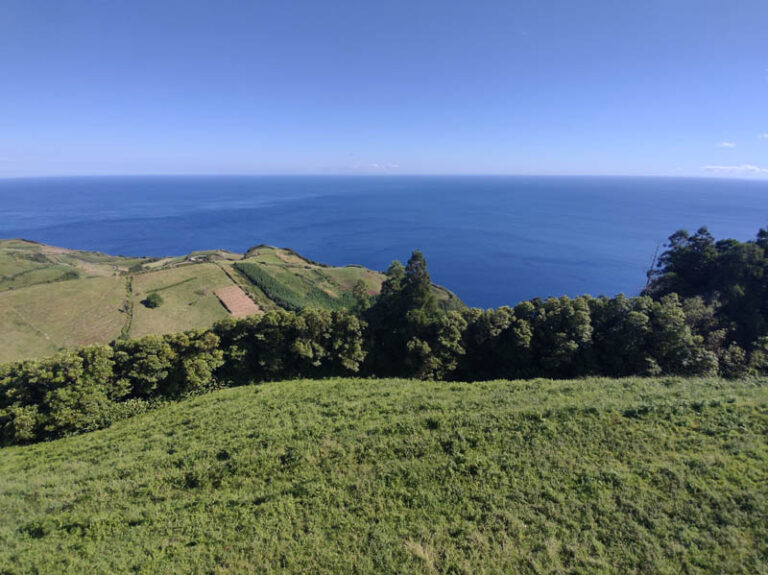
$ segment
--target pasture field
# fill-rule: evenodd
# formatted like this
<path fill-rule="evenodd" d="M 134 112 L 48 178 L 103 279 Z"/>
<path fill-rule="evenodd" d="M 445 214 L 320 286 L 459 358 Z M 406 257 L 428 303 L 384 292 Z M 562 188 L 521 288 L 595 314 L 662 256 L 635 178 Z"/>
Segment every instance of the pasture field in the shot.
<path fill-rule="evenodd" d="M 121 309 L 126 296 L 125 278 L 114 277 L 95 277 L 34 285 L 21 289 L 8 290 L 0 292 L 0 362 L 10 361 L 22 358 L 50 355 L 62 349 L 111 341 L 118 337 L 127 316 Z"/>
<path fill-rule="evenodd" d="M 0 240 L 0 292 L 12 289 L 17 289 L 41 284 L 85 277 L 96 277 L 113 276 L 126 271 L 143 260 L 139 258 L 127 258 L 92 252 L 70 250 L 19 239 Z"/>
<path fill-rule="evenodd" d="M 768 564 L 768 380 L 725 381 L 716 379 L 616 379 L 501 381 L 474 384 L 354 379 L 278 382 L 222 390 L 180 402 L 119 422 L 109 429 L 41 444 L 0 449 L 0 572 L 5 573 L 479 573 L 766 573 Z"/>
<path fill-rule="evenodd" d="M 179 332 L 193 329 L 210 327 L 215 321 L 226 318 L 229 314 L 215 293 L 216 289 L 232 285 L 231 279 L 214 263 L 200 263 L 163 269 L 147 273 L 138 273 L 133 276 L 133 317 L 129 337 L 135 338 L 145 335 Z M 157 308 L 151 309 L 140 303 L 152 293 L 159 293 L 163 299 L 163 304 Z"/>
<path fill-rule="evenodd" d="M 331 278 L 333 282 L 343 290 L 351 291 L 354 287 L 357 281 L 361 280 L 366 284 L 368 296 L 378 294 L 381 290 L 381 285 L 383 278 L 381 274 L 360 266 L 345 266 L 347 267 L 329 268 L 323 270 L 326 275 Z"/>

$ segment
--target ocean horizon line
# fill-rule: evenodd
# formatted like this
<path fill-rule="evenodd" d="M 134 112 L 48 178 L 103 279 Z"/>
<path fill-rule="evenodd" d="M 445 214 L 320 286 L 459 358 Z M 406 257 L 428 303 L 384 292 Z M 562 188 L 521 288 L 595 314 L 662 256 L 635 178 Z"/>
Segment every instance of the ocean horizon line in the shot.
<path fill-rule="evenodd" d="M 109 179 L 150 178 L 306 178 L 340 178 L 383 179 L 412 178 L 537 178 L 548 179 L 575 178 L 582 179 L 625 179 L 670 180 L 733 181 L 768 183 L 768 178 L 756 176 L 733 175 L 729 176 L 699 175 L 616 174 L 587 174 L 507 173 L 346 173 L 302 173 L 280 172 L 250 173 L 116 173 L 94 174 L 57 174 L 0 176 L 0 181 L 39 180 Z"/>

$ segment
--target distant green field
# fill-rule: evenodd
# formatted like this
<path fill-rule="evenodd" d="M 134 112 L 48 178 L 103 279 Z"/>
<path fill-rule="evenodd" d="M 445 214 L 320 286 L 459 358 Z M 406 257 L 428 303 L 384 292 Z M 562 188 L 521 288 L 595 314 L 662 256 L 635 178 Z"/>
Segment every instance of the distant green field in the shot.
<path fill-rule="evenodd" d="M 0 240 L 0 362 L 45 356 L 66 348 L 95 343 L 106 343 L 117 338 L 169 333 L 207 327 L 230 314 L 215 295 L 216 289 L 237 284 L 264 311 L 310 307 L 334 309 L 350 305 L 352 288 L 361 279 L 372 297 L 380 292 L 383 274 L 359 266 L 333 267 L 311 262 L 289 249 L 259 246 L 242 255 L 220 250 L 195 252 L 184 256 L 161 258 L 129 258 L 58 248 L 24 240 Z M 463 306 L 456 296 L 441 288 L 434 287 L 439 299 L 451 306 Z M 157 292 L 164 298 L 161 306 L 150 309 L 140 303 L 152 292 Z M 242 264 L 252 271 L 251 278 L 236 268 Z M 261 286 L 252 279 L 257 276 L 263 279 Z"/>
<path fill-rule="evenodd" d="M 223 390 L 146 413 L 105 430 L 48 443 L 0 449 L 0 573 L 766 573 L 768 561 L 768 381 L 652 379 L 554 381 L 543 380 L 466 384 L 387 380 L 338 380 L 281 382 Z"/>

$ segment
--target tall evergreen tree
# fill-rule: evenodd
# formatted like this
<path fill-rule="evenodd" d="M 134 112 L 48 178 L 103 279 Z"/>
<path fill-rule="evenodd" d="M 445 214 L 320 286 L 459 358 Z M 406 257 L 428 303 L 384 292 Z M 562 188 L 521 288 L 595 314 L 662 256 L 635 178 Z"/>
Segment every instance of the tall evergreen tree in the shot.
<path fill-rule="evenodd" d="M 420 310 L 428 314 L 434 314 L 437 310 L 437 305 L 435 296 L 432 291 L 432 283 L 429 275 L 427 269 L 426 261 L 421 251 L 415 250 L 412 254 L 406 265 L 402 292 L 403 306 L 406 311 L 416 310 Z"/>
<path fill-rule="evenodd" d="M 364 371 L 371 374 L 378 374 L 395 376 L 404 374 L 401 362 L 404 351 L 402 343 L 402 323 L 406 311 L 403 307 L 402 296 L 403 283 L 405 278 L 405 270 L 401 263 L 395 259 L 386 271 L 386 277 L 382 285 L 381 293 L 375 302 L 364 314 L 364 318 L 368 326 L 366 346 L 368 350 Z"/>
<path fill-rule="evenodd" d="M 370 298 L 368 294 L 368 288 L 363 280 L 358 280 L 353 287 L 352 294 L 354 301 L 351 311 L 358 317 L 365 313 L 365 312 L 370 306 Z"/>

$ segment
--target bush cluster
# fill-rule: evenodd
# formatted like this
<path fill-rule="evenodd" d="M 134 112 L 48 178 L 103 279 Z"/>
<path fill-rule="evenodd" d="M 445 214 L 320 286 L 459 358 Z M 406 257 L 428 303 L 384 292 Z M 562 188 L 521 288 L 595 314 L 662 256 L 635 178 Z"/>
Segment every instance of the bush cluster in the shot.
<path fill-rule="evenodd" d="M 216 387 L 300 376 L 320 377 L 357 372 L 364 357 L 361 321 L 350 313 L 306 310 L 299 313 L 279 311 L 238 321 L 225 321 L 208 330 L 114 342 L 110 345 L 92 346 L 62 353 L 50 358 L 0 365 L 0 446 L 51 439 L 106 427 L 112 423 L 160 403 L 204 392 Z"/>
<path fill-rule="evenodd" d="M 223 354 L 219 346 L 219 338 L 211 331 L 158 336 L 148 336 L 137 340 L 119 341 L 111 345 L 91 346 L 63 353 L 48 359 L 0 365 L 0 444 L 22 443 L 59 437 L 109 426 L 112 422 L 146 409 L 154 403 L 201 391 L 213 384 L 215 371 L 222 366 Z"/>

